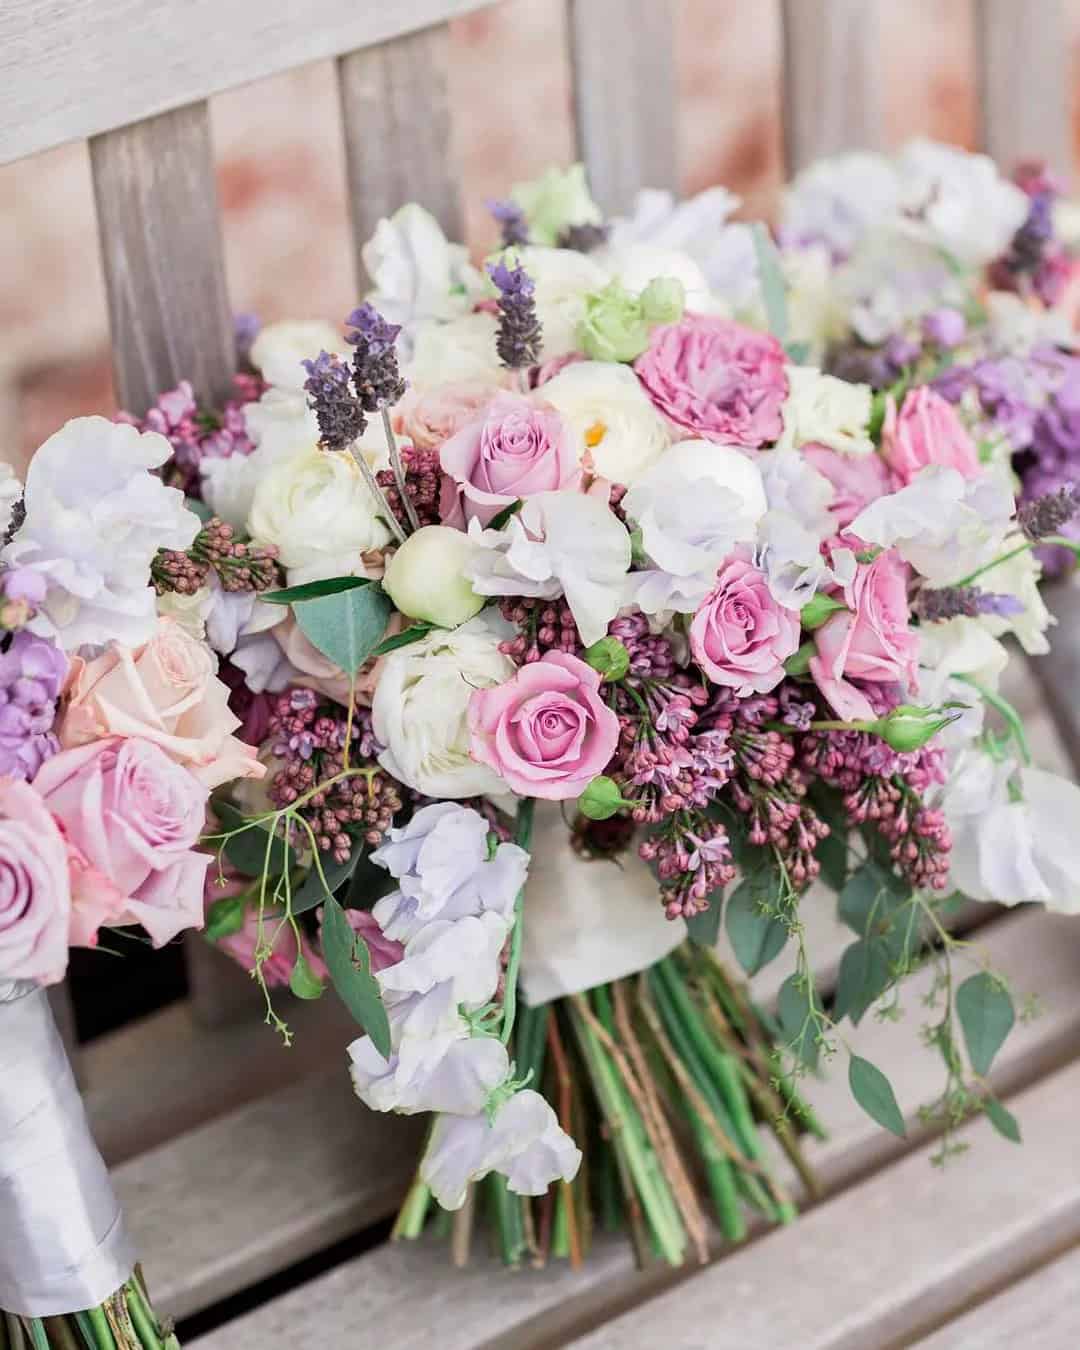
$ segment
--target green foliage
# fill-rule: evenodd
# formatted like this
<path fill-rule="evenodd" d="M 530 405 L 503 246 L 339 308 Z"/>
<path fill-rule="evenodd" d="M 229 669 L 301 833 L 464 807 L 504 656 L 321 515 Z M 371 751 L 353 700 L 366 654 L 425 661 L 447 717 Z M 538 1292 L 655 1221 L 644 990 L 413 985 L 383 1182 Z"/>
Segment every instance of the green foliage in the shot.
<path fill-rule="evenodd" d="M 292 993 L 297 997 L 304 1000 L 315 1000 L 321 997 L 324 992 L 323 982 L 318 978 L 303 954 L 299 953 L 290 975 L 289 986 Z"/>
<path fill-rule="evenodd" d="M 246 898 L 242 895 L 224 897 L 212 903 L 207 912 L 204 935 L 208 940 L 215 942 L 222 938 L 238 932 L 243 926 L 247 904 Z"/>
<path fill-rule="evenodd" d="M 1015 1015 L 1012 999 L 1001 981 L 987 972 L 980 972 L 964 981 L 957 990 L 955 1000 L 957 1013 L 962 1027 L 970 1061 L 976 1074 L 984 1077 L 989 1071 L 994 1057 L 1014 1025 Z"/>
<path fill-rule="evenodd" d="M 524 501 L 519 498 L 504 507 L 492 517 L 485 528 L 499 530 L 505 527 L 513 516 L 522 508 Z"/>
<path fill-rule="evenodd" d="M 889 868 L 871 859 L 853 872 L 840 892 L 838 911 L 840 919 L 858 935 L 881 947 L 887 967 L 905 967 L 918 949 L 920 937 L 919 910 L 913 902 L 909 885 Z"/>
<path fill-rule="evenodd" d="M 764 224 L 758 223 L 751 226 L 760 282 L 769 330 L 782 344 L 788 337 L 788 321 L 787 288 L 778 251 Z"/>
<path fill-rule="evenodd" d="M 433 631 L 438 626 L 425 620 L 413 622 L 401 632 L 390 636 L 382 640 L 370 653 L 371 657 L 380 657 L 400 648 L 410 645 L 423 638 Z"/>
<path fill-rule="evenodd" d="M 323 916 L 322 935 L 323 954 L 335 989 L 353 1017 L 370 1037 L 375 1047 L 384 1058 L 389 1058 L 391 1051 L 390 1027 L 377 983 L 371 974 L 369 953 L 366 943 L 350 926 L 344 910 L 333 897 L 326 899 Z"/>
<path fill-rule="evenodd" d="M 723 910 L 723 896 L 720 891 L 710 897 L 708 908 L 686 919 L 687 932 L 692 942 L 699 946 L 714 948 L 718 938 Z"/>
<path fill-rule="evenodd" d="M 352 876 L 360 861 L 362 850 L 355 842 L 349 858 L 343 863 L 330 858 L 320 860 L 320 867 L 313 866 L 300 887 L 291 894 L 290 911 L 294 917 L 314 909 L 332 895 Z M 276 917 L 285 911 L 268 911 L 268 917 Z"/>
<path fill-rule="evenodd" d="M 381 641 L 393 609 L 392 602 L 379 585 L 371 584 L 294 603 L 294 613 L 299 627 L 316 648 L 351 677 L 357 673 Z"/>
<path fill-rule="evenodd" d="M 607 820 L 624 807 L 631 804 L 624 799 L 617 783 L 607 775 L 599 775 L 592 779 L 577 801 L 577 809 L 590 820 Z"/>
<path fill-rule="evenodd" d="M 345 576 L 317 580 L 299 585 L 262 593 L 259 598 L 263 601 L 276 604 L 287 605 L 338 594 L 369 586 L 373 584 L 370 578 L 355 576 Z"/>
<path fill-rule="evenodd" d="M 849 1065 L 849 1085 L 855 1099 L 862 1108 L 873 1120 L 899 1137 L 905 1137 L 906 1131 L 904 1120 L 889 1080 L 879 1069 L 867 1060 L 852 1054 Z"/>
<path fill-rule="evenodd" d="M 834 1020 L 839 1021 L 847 1015 L 856 1026 L 868 1009 L 889 987 L 893 980 L 888 950 L 880 938 L 860 938 L 844 951 L 841 961 L 833 1011 Z"/>
<path fill-rule="evenodd" d="M 817 1067 L 821 1049 L 821 1005 L 811 982 L 795 973 L 783 983 L 778 993 L 777 1014 L 784 1046 L 806 1067 L 812 1070 Z"/>
<path fill-rule="evenodd" d="M 276 877 L 296 866 L 298 861 L 295 851 L 279 834 L 271 837 L 262 824 L 251 822 L 229 803 L 222 800 L 215 800 L 212 805 L 213 811 L 220 821 L 223 833 L 235 831 L 225 842 L 222 851 L 227 862 L 241 874 L 251 878 Z"/>
<path fill-rule="evenodd" d="M 774 913 L 769 912 L 765 905 L 776 896 L 778 882 L 774 871 L 763 869 L 748 875 L 734 891 L 727 903 L 725 928 L 737 959 L 748 975 L 753 975 L 778 956 L 788 940 L 788 926 Z"/>
<path fill-rule="evenodd" d="M 993 1097 L 986 1097 L 983 1102 L 985 1114 L 996 1131 L 1007 1140 L 1018 1144 L 1022 1142 L 1020 1126 L 1015 1116 Z"/>
<path fill-rule="evenodd" d="M 835 830 L 818 843 L 815 854 L 820 865 L 822 878 L 833 891 L 840 892 L 846 883 L 848 872 L 848 855 L 847 832 L 839 833 Z"/>
<path fill-rule="evenodd" d="M 810 667 L 810 662 L 816 652 L 816 643 L 811 639 L 804 641 L 795 653 L 784 662 L 784 669 L 787 674 L 796 678 L 808 674 Z"/>

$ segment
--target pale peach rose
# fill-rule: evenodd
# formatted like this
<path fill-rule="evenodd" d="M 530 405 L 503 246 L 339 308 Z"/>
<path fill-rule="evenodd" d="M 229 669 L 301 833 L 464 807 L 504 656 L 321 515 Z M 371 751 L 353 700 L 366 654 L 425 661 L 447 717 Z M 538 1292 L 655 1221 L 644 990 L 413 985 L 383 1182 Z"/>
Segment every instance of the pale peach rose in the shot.
<path fill-rule="evenodd" d="M 465 426 L 476 419 L 479 413 L 499 391 L 496 387 L 480 382 L 464 381 L 431 388 L 424 391 L 408 390 L 394 410 L 395 430 L 412 441 L 416 449 L 436 449 Z"/>
<path fill-rule="evenodd" d="M 286 619 L 271 631 L 287 659 L 301 675 L 293 683 L 316 690 L 335 702 L 347 706 L 350 693 L 350 680 L 343 670 L 317 649 L 304 634 L 290 611 Z M 368 662 L 360 669 L 356 681 L 356 703 L 362 706 L 371 706 L 383 658 Z M 395 611 L 388 624 L 384 637 L 395 635 L 403 628 L 403 617 Z"/>
<path fill-rule="evenodd" d="M 239 778 L 261 777 L 266 769 L 258 762 L 255 750 L 232 735 L 241 722 L 228 707 L 229 688 L 216 677 L 213 653 L 173 619 L 160 618 L 155 636 L 143 646 L 133 649 L 114 644 L 92 661 L 74 657 L 61 719 L 56 729 L 62 746 L 70 749 L 108 736 L 139 737 L 158 745 L 175 761 L 187 767 L 208 789 Z"/>

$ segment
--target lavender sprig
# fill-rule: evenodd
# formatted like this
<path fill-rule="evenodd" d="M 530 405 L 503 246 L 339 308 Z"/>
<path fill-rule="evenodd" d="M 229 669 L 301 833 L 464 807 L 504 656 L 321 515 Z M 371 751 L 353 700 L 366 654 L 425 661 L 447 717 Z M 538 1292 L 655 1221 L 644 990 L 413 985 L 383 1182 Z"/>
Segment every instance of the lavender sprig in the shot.
<path fill-rule="evenodd" d="M 405 394 L 406 384 L 400 374 L 395 345 L 402 326 L 389 323 L 370 302 L 365 302 L 347 316 L 346 323 L 353 331 L 347 333 L 346 340 L 354 346 L 353 363 L 353 383 L 363 411 L 370 413 L 379 412 L 397 402 Z"/>
<path fill-rule="evenodd" d="M 1080 508 L 1080 491 L 1075 483 L 1067 483 L 1060 488 L 1033 499 L 1020 507 L 1017 513 L 1017 522 L 1024 535 L 1033 542 L 1037 542 L 1057 533 L 1072 519 Z"/>
<path fill-rule="evenodd" d="M 315 413 L 320 433 L 320 445 L 329 450 L 340 451 L 348 449 L 365 431 L 367 422 L 362 405 L 353 394 L 350 387 L 350 370 L 347 364 L 325 350 L 314 360 L 304 360 L 302 364 L 309 375 L 303 386 L 310 396 L 307 404 Z"/>
<path fill-rule="evenodd" d="M 534 283 L 521 264 L 510 267 L 501 262 L 487 265 L 487 272 L 499 292 L 498 305 L 500 319 L 496 349 L 505 367 L 512 369 L 522 369 L 538 364 L 542 340 L 542 331 L 537 317 L 534 296 Z"/>
<path fill-rule="evenodd" d="M 922 588 L 914 600 L 913 610 L 918 617 L 928 623 L 941 622 L 958 617 L 976 617 L 980 615 L 1013 616 L 1023 611 L 1023 604 L 1017 597 L 1004 594 L 987 593 L 972 585 L 939 588 Z"/>
<path fill-rule="evenodd" d="M 511 200 L 488 200 L 487 206 L 490 213 L 500 228 L 503 247 L 523 246 L 529 244 L 529 232 L 525 214 L 519 206 Z"/>

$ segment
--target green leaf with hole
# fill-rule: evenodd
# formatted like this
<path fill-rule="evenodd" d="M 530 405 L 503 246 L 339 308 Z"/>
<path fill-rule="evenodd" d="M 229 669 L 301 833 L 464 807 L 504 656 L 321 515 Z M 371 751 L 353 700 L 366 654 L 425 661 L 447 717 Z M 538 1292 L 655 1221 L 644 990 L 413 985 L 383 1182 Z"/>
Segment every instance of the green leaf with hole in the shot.
<path fill-rule="evenodd" d="M 755 875 L 743 880 L 727 901 L 725 928 L 737 960 L 748 975 L 754 975 L 781 953 L 788 939 L 788 929 L 780 919 L 764 910 L 761 903 L 763 889 L 767 889 L 767 882 Z"/>
<path fill-rule="evenodd" d="M 849 1085 L 855 1099 L 865 1112 L 877 1123 L 901 1138 L 906 1136 L 905 1124 L 892 1087 L 887 1078 L 877 1067 L 867 1060 L 852 1054 L 849 1065 Z"/>
<path fill-rule="evenodd" d="M 1007 1140 L 1018 1144 L 1022 1142 L 1020 1126 L 1015 1116 L 993 1097 L 986 1097 L 983 1103 L 985 1113 L 994 1129 Z"/>
<path fill-rule="evenodd" d="M 382 1056 L 388 1059 L 391 1053 L 390 1027 L 377 982 L 371 974 L 369 953 L 366 943 L 352 928 L 340 904 L 332 897 L 326 900 L 323 913 L 322 932 L 323 954 L 335 989 L 353 1017 L 370 1037 L 375 1047 Z"/>
<path fill-rule="evenodd" d="M 371 578 L 356 576 L 345 576 L 318 580 L 261 594 L 258 598 L 263 601 L 276 604 L 287 605 L 338 594 L 373 585 Z"/>
<path fill-rule="evenodd" d="M 393 609 L 392 602 L 379 585 L 371 584 L 361 587 L 294 603 L 294 614 L 301 630 L 317 649 L 351 677 L 357 673 L 381 641 Z"/>
<path fill-rule="evenodd" d="M 888 949 L 880 938 L 858 939 L 844 950 L 840 965 L 833 1014 L 835 1021 L 847 1016 L 856 1026 L 870 1006 L 889 988 L 893 980 Z"/>
<path fill-rule="evenodd" d="M 1011 997 L 1001 981 L 987 972 L 980 972 L 964 981 L 957 990 L 955 1002 L 972 1068 L 980 1076 L 985 1076 L 989 1071 L 994 1058 L 1015 1023 L 1015 1011 Z"/>

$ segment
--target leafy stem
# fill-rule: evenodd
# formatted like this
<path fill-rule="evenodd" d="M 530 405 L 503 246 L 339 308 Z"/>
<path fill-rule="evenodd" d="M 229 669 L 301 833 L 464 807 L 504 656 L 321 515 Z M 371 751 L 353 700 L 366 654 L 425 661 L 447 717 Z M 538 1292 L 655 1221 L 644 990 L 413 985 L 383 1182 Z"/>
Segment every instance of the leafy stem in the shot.
<path fill-rule="evenodd" d="M 525 890 L 524 884 L 519 891 L 515 901 L 513 927 L 510 940 L 510 950 L 505 979 L 505 989 L 501 1038 L 502 1044 L 510 1044 L 516 1014 L 518 973 L 520 965 L 523 931 L 523 906 Z M 521 801 L 518 808 L 515 836 L 515 840 L 526 852 L 530 848 L 533 825 L 535 803 L 530 797 Z"/>

